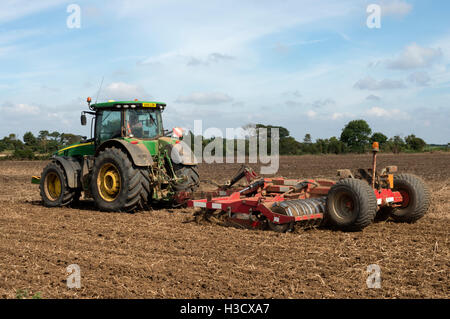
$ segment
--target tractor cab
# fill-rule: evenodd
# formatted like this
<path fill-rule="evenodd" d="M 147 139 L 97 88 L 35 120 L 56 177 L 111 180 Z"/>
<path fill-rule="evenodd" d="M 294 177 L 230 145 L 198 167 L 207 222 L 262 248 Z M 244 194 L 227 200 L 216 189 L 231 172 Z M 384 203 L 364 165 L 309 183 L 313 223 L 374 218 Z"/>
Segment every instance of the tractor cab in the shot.
<path fill-rule="evenodd" d="M 105 141 L 116 138 L 132 138 L 144 140 L 153 140 L 158 138 L 164 136 L 162 118 L 161 114 L 167 104 L 159 102 L 125 101 L 110 101 L 103 103 L 90 104 L 90 100 L 88 99 L 89 108 L 94 112 L 84 111 L 81 117 L 81 124 L 86 126 L 86 113 L 95 115 L 94 137 L 93 140 L 97 146 Z"/>

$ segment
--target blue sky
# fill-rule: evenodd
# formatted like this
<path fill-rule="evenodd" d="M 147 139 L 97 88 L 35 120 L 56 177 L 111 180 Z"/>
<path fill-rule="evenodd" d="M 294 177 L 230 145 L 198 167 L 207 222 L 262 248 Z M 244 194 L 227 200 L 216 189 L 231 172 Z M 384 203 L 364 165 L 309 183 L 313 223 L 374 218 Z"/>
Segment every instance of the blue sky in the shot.
<path fill-rule="evenodd" d="M 167 0 L 145 1 L 118 1 L 3 0 L 0 4 L 0 137 L 13 132 L 21 137 L 27 130 L 36 133 L 43 129 L 89 135 L 89 128 L 79 126 L 79 113 L 86 108 L 86 96 L 95 98 L 103 76 L 104 80 L 98 101 L 113 99 L 152 99 L 169 103 L 164 115 L 166 128 L 177 126 L 192 128 L 195 119 L 203 119 L 203 127 L 235 128 L 251 123 L 260 123 L 285 126 L 300 141 L 307 132 L 314 138 L 339 136 L 344 125 L 352 119 L 365 119 L 374 131 L 380 131 L 390 136 L 416 134 L 430 143 L 450 143 L 450 44 L 449 1 L 414 1 L 410 0 L 350 1 L 260 1 L 175 1 Z M 366 8 L 370 3 L 381 6 L 381 28 L 368 29 Z M 81 28 L 67 28 L 67 6 L 74 3 L 81 8 Z"/>

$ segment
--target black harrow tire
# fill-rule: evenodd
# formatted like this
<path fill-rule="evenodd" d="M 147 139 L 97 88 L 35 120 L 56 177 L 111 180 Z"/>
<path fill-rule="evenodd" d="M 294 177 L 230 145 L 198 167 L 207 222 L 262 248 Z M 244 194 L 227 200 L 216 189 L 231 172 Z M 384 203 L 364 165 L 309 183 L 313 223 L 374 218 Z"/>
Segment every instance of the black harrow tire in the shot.
<path fill-rule="evenodd" d="M 269 229 L 275 232 L 280 233 L 290 232 L 294 230 L 294 222 L 287 223 L 283 224 L 277 224 L 267 219 L 267 225 Z M 286 212 L 278 207 L 274 206 L 276 207 L 272 207 L 272 211 L 274 211 L 274 212 L 282 215 L 286 215 Z"/>
<path fill-rule="evenodd" d="M 324 216 L 326 225 L 345 231 L 360 231 L 372 223 L 375 217 L 377 209 L 377 200 L 373 189 L 367 182 L 359 179 L 346 178 L 339 181 L 331 187 L 327 197 L 327 208 Z"/>
<path fill-rule="evenodd" d="M 187 166 L 178 164 L 174 164 L 174 172 L 178 178 L 184 178 L 183 182 L 175 184 L 173 187 L 176 192 L 193 192 L 199 187 L 200 181 L 199 174 L 196 166 Z"/>
<path fill-rule="evenodd" d="M 75 189 L 68 188 L 67 178 L 66 174 L 62 166 L 61 166 L 56 162 L 50 162 L 44 169 L 41 175 L 40 186 L 40 193 L 44 206 L 49 207 L 60 207 L 67 206 L 75 201 L 78 201 L 80 196 L 80 191 Z M 50 195 L 48 188 L 47 178 L 52 175 L 57 176 L 60 182 L 61 187 L 61 191 L 59 196 L 54 198 Z"/>
<path fill-rule="evenodd" d="M 398 191 L 401 193 L 406 193 L 408 197 L 407 203 L 404 207 L 398 208 L 390 208 L 391 218 L 397 222 L 402 222 L 413 223 L 423 217 L 428 210 L 430 205 L 430 191 L 428 187 L 421 178 L 412 174 L 401 174 L 397 175 L 394 175 L 394 191 Z"/>
<path fill-rule="evenodd" d="M 102 211 L 117 212 L 132 212 L 147 208 L 147 204 L 150 188 L 149 184 L 148 169 L 136 167 L 125 153 L 121 149 L 114 147 L 110 147 L 100 152 L 94 163 L 91 181 L 91 192 L 97 207 Z M 101 168 L 106 164 L 113 164 L 117 169 L 120 175 L 120 188 L 116 197 L 111 201 L 107 201 L 101 196 L 97 181 Z"/>

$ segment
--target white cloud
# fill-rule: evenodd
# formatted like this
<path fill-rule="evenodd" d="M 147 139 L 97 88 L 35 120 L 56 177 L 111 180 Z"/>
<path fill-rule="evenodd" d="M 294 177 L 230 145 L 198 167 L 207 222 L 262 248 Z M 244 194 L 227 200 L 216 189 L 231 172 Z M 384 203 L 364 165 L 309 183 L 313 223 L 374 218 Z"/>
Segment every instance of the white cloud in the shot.
<path fill-rule="evenodd" d="M 203 1 L 176 2 L 169 0 L 165 1 L 115 1 L 108 5 L 112 16 L 116 15 L 124 21 L 131 18 L 132 23 L 142 30 L 159 30 L 152 35 L 152 41 L 158 44 L 156 50 L 150 50 L 148 59 L 144 59 L 144 63 L 160 62 L 164 59 L 179 57 L 193 57 L 199 60 L 204 60 L 207 55 L 213 52 L 241 58 L 244 55 L 249 55 L 253 53 L 249 45 L 264 37 L 282 32 L 291 28 L 331 19 L 343 17 L 351 13 L 358 6 L 354 1 L 344 0 L 338 2 L 331 0 L 323 0 L 319 2 L 310 0 L 286 0 L 281 7 L 278 2 L 268 1 L 261 2 L 232 0 L 224 2 L 215 0 Z M 307 43 L 315 43 L 319 40 L 312 40 Z M 185 63 L 184 58 L 177 62 Z"/>
<path fill-rule="evenodd" d="M 311 105 L 316 108 L 320 108 L 324 106 L 331 105 L 332 105 L 336 104 L 335 100 L 334 100 L 330 98 L 325 98 L 327 99 L 319 99 L 314 101 Z"/>
<path fill-rule="evenodd" d="M 389 69 L 413 69 L 418 68 L 429 67 L 437 61 L 442 57 L 442 50 L 439 48 L 435 49 L 422 47 L 416 43 L 412 43 L 412 44 L 406 47 L 398 58 L 393 60 L 389 60 L 386 62 Z"/>
<path fill-rule="evenodd" d="M 426 72 L 417 72 L 410 74 L 408 78 L 409 81 L 419 86 L 428 86 L 430 83 L 431 79 L 428 73 Z"/>
<path fill-rule="evenodd" d="M 337 112 L 336 112 L 334 113 L 333 113 L 331 117 L 333 120 L 337 120 L 344 117 L 345 115 L 345 114 Z"/>
<path fill-rule="evenodd" d="M 0 106 L 0 110 L 3 112 L 14 115 L 35 115 L 39 114 L 40 110 L 38 106 L 22 103 L 15 104 L 7 102 Z"/>
<path fill-rule="evenodd" d="M 385 1 L 381 2 L 381 14 L 386 16 L 390 15 L 395 16 L 404 16 L 408 14 L 412 11 L 413 6 L 405 1 L 399 0 L 392 0 L 390 1 Z"/>
<path fill-rule="evenodd" d="M 316 112 L 312 110 L 308 110 L 306 114 L 310 119 L 311 117 L 311 119 L 316 117 L 317 116 L 317 112 Z"/>
<path fill-rule="evenodd" d="M 113 82 L 100 92 L 99 101 L 101 97 L 107 100 L 111 99 L 116 100 L 131 100 L 138 99 L 140 100 L 153 99 L 153 97 L 145 91 L 145 89 L 138 85 L 130 84 L 122 82 Z M 96 92 L 95 96 L 98 94 Z"/>
<path fill-rule="evenodd" d="M 224 62 L 228 62 L 237 59 L 233 56 L 229 55 L 215 52 L 210 54 L 205 58 L 191 57 L 187 58 L 189 59 L 187 63 L 188 66 L 198 66 L 200 65 L 207 66 L 211 64 Z"/>
<path fill-rule="evenodd" d="M 287 100 L 285 103 L 287 106 L 292 107 L 299 107 L 303 105 L 303 103 L 301 102 L 291 100 Z"/>
<path fill-rule="evenodd" d="M 293 90 L 291 91 L 287 91 L 281 94 L 283 96 L 298 98 L 301 98 L 302 96 L 302 95 L 299 90 Z"/>
<path fill-rule="evenodd" d="M 404 83 L 402 81 L 396 80 L 385 79 L 378 81 L 373 78 L 369 76 L 366 77 L 357 81 L 354 85 L 354 87 L 359 89 L 362 90 L 383 90 L 400 89 L 405 87 Z"/>
<path fill-rule="evenodd" d="M 380 101 L 381 99 L 379 96 L 371 94 L 372 95 L 367 96 L 366 99 L 366 100 L 373 101 Z"/>
<path fill-rule="evenodd" d="M 217 92 L 203 93 L 199 92 L 195 92 L 187 96 L 182 96 L 178 98 L 175 102 L 182 103 L 199 104 L 197 105 L 220 104 L 230 102 L 233 100 L 229 95 L 223 93 Z"/>
<path fill-rule="evenodd" d="M 394 118 L 408 119 L 411 117 L 407 113 L 398 109 L 387 109 L 379 107 L 373 107 L 371 108 L 365 112 L 365 115 L 377 117 L 382 117 L 390 120 Z"/>

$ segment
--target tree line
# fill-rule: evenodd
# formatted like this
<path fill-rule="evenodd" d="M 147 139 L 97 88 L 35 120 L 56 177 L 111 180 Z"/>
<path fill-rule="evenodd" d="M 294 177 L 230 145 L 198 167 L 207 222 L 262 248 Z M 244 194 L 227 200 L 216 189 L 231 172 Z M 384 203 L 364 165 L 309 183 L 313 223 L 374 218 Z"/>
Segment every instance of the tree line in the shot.
<path fill-rule="evenodd" d="M 6 157 L 17 159 L 43 159 L 48 158 L 51 154 L 64 147 L 74 144 L 79 143 L 82 137 L 79 135 L 68 133 L 60 133 L 55 131 L 51 133 L 48 131 L 44 130 L 39 132 L 39 136 L 34 136 L 33 132 L 26 132 L 23 137 L 23 140 L 19 139 L 15 134 L 10 134 L 2 139 L 0 141 L 0 153 L 8 154 Z"/>
<path fill-rule="evenodd" d="M 423 152 L 427 146 L 424 140 L 412 134 L 404 138 L 397 135 L 389 138 L 381 132 L 373 132 L 367 122 L 363 120 L 353 120 L 346 124 L 339 137 L 334 136 L 329 138 L 313 140 L 312 134 L 306 133 L 302 141 L 295 140 L 286 127 L 260 124 L 244 126 L 243 130 L 250 133 L 245 139 L 247 155 L 248 154 L 249 136 L 254 135 L 259 136 L 263 129 L 267 129 L 267 150 L 271 151 L 270 138 L 271 128 L 277 128 L 279 132 L 279 155 L 328 154 L 363 153 L 369 151 L 373 142 L 379 142 L 381 152 L 399 153 L 404 152 Z M 39 132 L 38 136 L 34 136 L 32 132 L 26 132 L 21 140 L 14 133 L 0 140 L 0 153 L 4 154 L 2 158 L 29 159 L 42 159 L 49 158 L 51 154 L 64 147 L 78 143 L 83 136 L 67 133 L 51 132 L 44 130 Z M 214 137 L 208 138 L 201 136 L 193 136 L 192 132 L 188 132 L 191 136 L 191 144 L 192 150 L 195 138 L 200 138 L 203 148 L 215 139 Z M 227 148 L 227 140 L 223 139 L 223 149 Z M 237 150 L 237 139 L 232 143 Z M 443 147 L 445 151 L 449 147 Z"/>
<path fill-rule="evenodd" d="M 390 152 L 394 153 L 407 152 L 421 152 L 425 150 L 427 146 L 426 142 L 422 138 L 418 137 L 413 134 L 409 135 L 404 138 L 398 135 L 389 138 L 384 134 L 380 132 L 373 132 L 368 123 L 363 120 L 353 120 L 346 124 L 339 137 L 334 136 L 326 139 L 317 139 L 313 142 L 313 138 L 310 133 L 306 133 L 302 141 L 298 141 L 292 136 L 287 128 L 281 126 L 265 125 L 263 124 L 249 125 L 243 128 L 250 132 L 246 139 L 246 154 L 248 154 L 249 136 L 254 135 L 260 136 L 262 129 L 266 129 L 267 135 L 267 148 L 270 153 L 270 128 L 277 128 L 279 131 L 279 151 L 280 155 L 326 154 L 364 153 L 370 151 L 373 142 L 379 142 L 381 152 Z M 191 134 L 191 148 L 193 148 L 195 138 L 201 138 L 202 142 L 203 148 L 215 139 L 215 137 L 207 138 L 200 136 L 193 136 L 192 132 L 188 132 Z M 223 149 L 226 149 L 227 139 L 223 139 Z M 234 143 L 235 151 L 237 147 L 236 139 Z M 445 145 L 442 150 L 449 150 Z"/>

